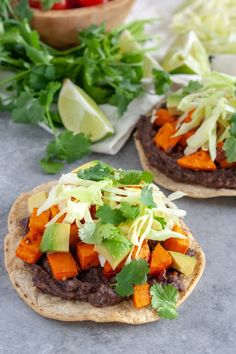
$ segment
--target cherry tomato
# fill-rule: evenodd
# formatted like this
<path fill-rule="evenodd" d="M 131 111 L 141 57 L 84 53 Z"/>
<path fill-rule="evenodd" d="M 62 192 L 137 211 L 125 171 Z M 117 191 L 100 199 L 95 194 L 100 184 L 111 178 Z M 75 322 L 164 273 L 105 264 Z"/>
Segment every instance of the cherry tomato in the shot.
<path fill-rule="evenodd" d="M 77 0 L 78 4 L 82 7 L 86 7 L 93 6 L 106 3 L 108 1 L 106 0 Z"/>
<path fill-rule="evenodd" d="M 41 6 L 40 1 L 30 0 L 29 1 L 29 3 L 30 7 L 38 9 L 41 9 Z"/>
<path fill-rule="evenodd" d="M 52 6 L 52 10 L 62 10 L 66 9 L 71 8 L 70 3 L 68 0 L 62 0 L 60 1 L 59 1 Z M 36 0 L 29 0 L 29 3 L 32 8 L 41 9 L 42 9 L 42 7 L 40 1 Z"/>

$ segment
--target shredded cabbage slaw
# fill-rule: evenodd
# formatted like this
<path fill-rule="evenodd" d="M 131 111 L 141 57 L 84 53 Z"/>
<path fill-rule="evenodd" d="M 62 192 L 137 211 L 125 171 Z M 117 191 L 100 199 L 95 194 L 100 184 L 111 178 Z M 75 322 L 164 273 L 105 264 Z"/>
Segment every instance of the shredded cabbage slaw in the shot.
<path fill-rule="evenodd" d="M 137 250 L 135 256 L 137 258 L 144 240 L 148 240 L 163 241 L 169 238 L 185 238 L 187 237 L 177 232 L 172 231 L 173 225 L 180 225 L 180 219 L 186 215 L 185 211 L 177 208 L 173 201 L 184 196 L 184 193 L 178 192 L 172 193 L 167 199 L 157 186 L 151 183 L 153 194 L 153 199 L 156 205 L 156 208 L 149 208 L 141 203 L 141 194 L 142 190 L 146 184 L 142 182 L 136 186 L 113 184 L 112 180 L 108 179 L 98 182 L 78 178 L 77 173 L 74 172 L 62 175 L 57 185 L 50 190 L 47 200 L 42 204 L 38 210 L 38 214 L 48 209 L 56 203 L 59 207 L 60 211 L 46 226 L 56 223 L 59 218 L 65 214 L 64 223 L 72 224 L 74 222 L 77 224 L 78 228 L 83 227 L 87 223 L 95 227 L 100 219 L 93 219 L 90 212 L 90 208 L 93 204 L 99 207 L 105 204 L 109 205 L 114 209 L 119 208 L 121 202 L 125 202 L 130 204 L 139 206 L 140 210 L 139 214 L 134 220 L 118 225 L 119 229 L 128 239 L 132 243 L 133 247 L 127 259 L 126 263 L 131 262 L 131 257 L 134 247 L 137 246 Z M 162 224 L 158 221 L 158 217 L 164 219 L 165 223 L 164 230 Z M 104 258 L 103 256 L 99 257 L 101 264 L 104 264 Z M 84 220 L 85 224 L 81 225 L 81 220 Z"/>

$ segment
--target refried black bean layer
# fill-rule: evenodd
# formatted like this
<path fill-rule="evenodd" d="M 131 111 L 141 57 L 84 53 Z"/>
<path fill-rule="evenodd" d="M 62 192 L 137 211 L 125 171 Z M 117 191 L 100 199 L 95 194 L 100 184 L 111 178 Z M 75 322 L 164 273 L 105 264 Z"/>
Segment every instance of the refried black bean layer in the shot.
<path fill-rule="evenodd" d="M 153 144 L 153 139 L 157 131 L 154 126 L 150 121 L 150 117 L 142 116 L 137 125 L 137 137 L 141 144 L 149 163 L 152 167 L 156 168 L 170 178 L 178 182 L 182 182 L 190 184 L 196 184 L 211 188 L 220 189 L 218 188 L 236 189 L 236 175 L 235 168 L 224 169 L 218 168 L 214 171 L 195 171 L 183 168 L 177 164 L 177 159 L 183 156 L 183 152 L 177 149 L 168 154 Z"/>

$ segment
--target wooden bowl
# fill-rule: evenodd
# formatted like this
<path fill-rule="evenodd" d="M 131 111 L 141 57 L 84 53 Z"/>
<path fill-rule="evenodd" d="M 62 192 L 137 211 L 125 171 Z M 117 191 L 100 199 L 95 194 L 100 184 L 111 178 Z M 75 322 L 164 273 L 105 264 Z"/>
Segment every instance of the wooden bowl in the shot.
<path fill-rule="evenodd" d="M 56 48 L 61 49 L 71 47 L 78 44 L 78 32 L 83 29 L 93 24 L 98 25 L 105 23 L 107 31 L 113 29 L 120 25 L 129 13 L 135 1 L 136 0 L 114 0 L 102 5 L 73 9 L 53 11 L 52 10 L 48 11 L 34 10 L 34 14 L 32 22 L 32 26 L 38 31 L 43 41 Z"/>

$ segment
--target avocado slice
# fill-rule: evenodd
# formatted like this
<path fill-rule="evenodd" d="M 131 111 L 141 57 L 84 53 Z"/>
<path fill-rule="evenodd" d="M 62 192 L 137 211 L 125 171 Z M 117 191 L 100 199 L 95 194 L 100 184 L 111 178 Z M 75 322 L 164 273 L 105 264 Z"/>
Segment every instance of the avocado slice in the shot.
<path fill-rule="evenodd" d="M 39 192 L 31 196 L 28 200 L 28 209 L 30 214 L 32 213 L 34 208 L 38 208 L 47 200 L 47 196 L 46 192 L 42 191 L 43 192 Z"/>
<path fill-rule="evenodd" d="M 177 108 L 182 99 L 183 99 L 184 95 L 177 91 L 177 92 L 172 94 L 167 97 L 167 106 L 168 110 L 172 115 L 176 115 L 180 113 Z"/>
<path fill-rule="evenodd" d="M 45 229 L 40 245 L 40 251 L 43 252 L 69 252 L 70 227 L 70 226 L 71 225 L 62 223 L 58 224 L 56 223 L 50 225 Z"/>
<path fill-rule="evenodd" d="M 169 253 L 172 257 L 172 263 L 171 267 L 177 270 L 187 276 L 191 275 L 194 270 L 196 263 L 196 259 L 195 257 L 191 257 L 187 255 L 177 252 L 169 251 Z"/>
<path fill-rule="evenodd" d="M 132 248 L 132 244 L 130 242 L 125 236 L 121 235 L 118 236 L 112 239 L 104 240 L 101 244 L 97 245 L 95 245 L 94 249 L 108 261 L 112 268 L 114 270 L 130 252 Z"/>

